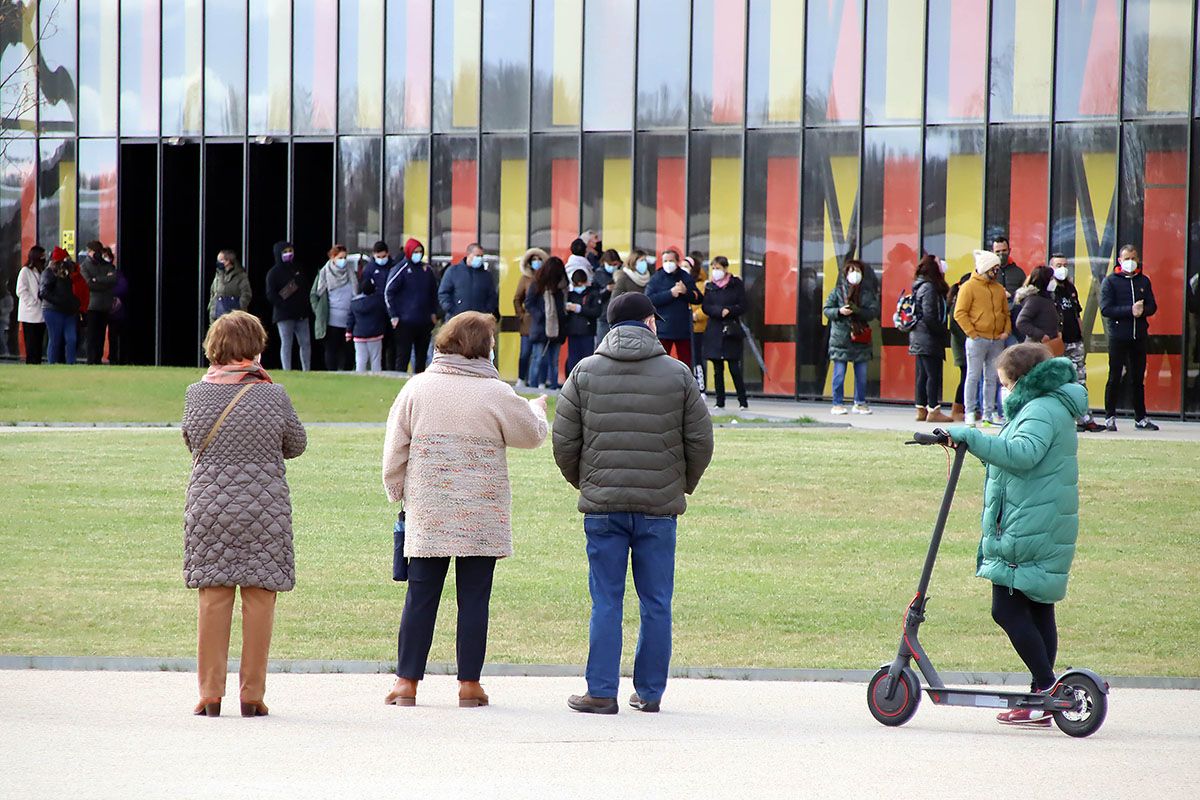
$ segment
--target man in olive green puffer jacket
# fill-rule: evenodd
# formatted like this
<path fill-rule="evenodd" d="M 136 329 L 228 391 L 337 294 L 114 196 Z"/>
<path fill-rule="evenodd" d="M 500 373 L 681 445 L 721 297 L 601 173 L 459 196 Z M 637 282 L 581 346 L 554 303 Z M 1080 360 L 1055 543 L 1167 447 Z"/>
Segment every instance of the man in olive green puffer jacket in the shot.
<path fill-rule="evenodd" d="M 584 515 L 592 606 L 587 673 L 588 694 L 569 698 L 570 708 L 587 713 L 617 714 L 622 612 L 626 567 L 632 552 L 634 583 L 640 601 L 641 627 L 633 677 L 635 692 L 629 704 L 640 711 L 657 711 L 667 680 L 671 648 L 671 613 L 677 516 L 686 510 L 685 495 L 693 493 L 710 461 L 713 449 L 712 422 L 689 367 L 667 355 L 657 337 L 655 307 L 643 293 L 628 293 L 611 301 L 607 314 L 612 327 L 594 355 L 581 361 L 568 378 L 558 401 L 553 431 L 554 457 L 565 479 L 581 491 L 578 508 Z"/>
<path fill-rule="evenodd" d="M 1088 409 L 1086 388 L 1077 383 L 1073 364 L 1067 358 L 1052 358 L 1045 345 L 1029 343 L 1012 346 L 1001 355 L 996 365 L 1002 385 L 1011 390 L 1003 405 L 1009 422 L 994 438 L 972 427 L 956 426 L 948 430 L 953 441 L 964 445 L 986 465 L 982 534 L 977 556 L 977 575 L 993 582 L 992 613 L 1033 675 L 1032 691 L 1045 691 L 1053 686 L 1057 639 L 1053 605 L 1065 596 L 1078 533 L 1079 498 L 1076 419 Z M 1007 724 L 1050 725 L 1050 716 L 1023 708 L 999 714 L 998 720 Z"/>

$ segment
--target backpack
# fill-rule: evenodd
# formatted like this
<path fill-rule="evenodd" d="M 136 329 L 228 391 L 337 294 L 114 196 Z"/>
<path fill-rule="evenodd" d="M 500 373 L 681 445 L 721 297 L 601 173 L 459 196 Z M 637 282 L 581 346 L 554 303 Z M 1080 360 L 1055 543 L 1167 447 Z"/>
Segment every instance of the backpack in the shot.
<path fill-rule="evenodd" d="M 901 291 L 897 301 L 893 321 L 895 328 L 903 332 L 911 332 L 921 319 L 921 311 L 916 302 L 914 294 L 910 291 Z"/>

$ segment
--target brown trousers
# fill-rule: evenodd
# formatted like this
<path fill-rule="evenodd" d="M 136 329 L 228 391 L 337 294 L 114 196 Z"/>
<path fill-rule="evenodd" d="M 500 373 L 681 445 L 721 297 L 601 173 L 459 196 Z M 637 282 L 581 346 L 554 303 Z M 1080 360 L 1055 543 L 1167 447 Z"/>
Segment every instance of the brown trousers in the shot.
<path fill-rule="evenodd" d="M 201 698 L 223 698 L 225 691 L 229 648 L 235 592 L 235 587 L 210 587 L 199 589 L 198 646 L 198 677 Z M 265 692 L 265 684 L 276 597 L 276 592 L 253 587 L 240 587 L 242 602 L 242 650 L 240 664 L 240 701 L 245 702 L 262 702 Z"/>

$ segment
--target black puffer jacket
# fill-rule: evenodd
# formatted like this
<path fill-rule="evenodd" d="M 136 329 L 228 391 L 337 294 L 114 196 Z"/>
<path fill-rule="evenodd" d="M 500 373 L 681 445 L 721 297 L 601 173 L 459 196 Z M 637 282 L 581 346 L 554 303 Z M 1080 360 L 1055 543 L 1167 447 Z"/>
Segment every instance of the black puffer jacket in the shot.
<path fill-rule="evenodd" d="M 73 292 L 72 280 L 69 275 L 64 277 L 56 274 L 54 268 L 48 268 L 42 271 L 40 279 L 39 295 L 43 302 L 43 308 L 63 314 L 71 315 L 80 313 L 80 302 L 78 296 Z"/>
<path fill-rule="evenodd" d="M 930 357 L 944 357 L 945 348 L 950 344 L 946 302 L 935 285 L 924 278 L 919 278 L 914 282 L 913 289 L 915 305 L 919 315 L 916 325 L 909 333 L 909 351 L 911 355 Z"/>
<path fill-rule="evenodd" d="M 553 429 L 553 449 L 556 462 L 566 480 L 581 491 L 578 511 L 598 514 L 624 512 L 664 515 L 680 515 L 687 509 L 685 495 L 694 492 L 713 455 L 713 432 L 711 420 L 690 367 L 667 355 L 653 332 L 643 325 L 625 323 L 611 329 L 594 355 L 581 361 L 569 377 L 560 394 Z"/>
<path fill-rule="evenodd" d="M 1017 320 L 1016 330 L 1028 342 L 1042 342 L 1044 337 L 1055 340 L 1060 334 L 1061 326 L 1057 304 L 1049 293 L 1037 291 L 1036 286 L 1034 291 L 1027 294 L 1024 299 Z"/>
<path fill-rule="evenodd" d="M 744 336 L 740 323 L 745 309 L 745 293 L 744 284 L 740 278 L 732 276 L 723 288 L 712 282 L 707 283 L 703 297 L 702 309 L 708 317 L 707 325 L 703 336 L 703 350 L 706 358 L 730 361 L 739 361 L 743 358 Z M 728 316 L 721 316 L 725 309 L 729 310 Z"/>
<path fill-rule="evenodd" d="M 281 241 L 273 245 L 275 261 L 266 278 L 266 294 L 273 307 L 273 322 L 307 319 L 313 316 L 309 297 L 309 285 L 302 272 L 295 262 L 283 262 L 282 257 L 283 250 L 292 246 L 289 242 Z"/>

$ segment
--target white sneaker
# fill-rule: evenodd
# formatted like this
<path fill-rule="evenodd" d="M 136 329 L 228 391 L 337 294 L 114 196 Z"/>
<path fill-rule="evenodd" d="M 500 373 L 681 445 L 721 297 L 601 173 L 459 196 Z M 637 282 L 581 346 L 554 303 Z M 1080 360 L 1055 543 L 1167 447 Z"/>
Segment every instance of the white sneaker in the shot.
<path fill-rule="evenodd" d="M 977 426 L 978 422 L 977 414 L 973 413 L 966 413 L 964 421 L 964 425 L 968 427 L 973 428 Z"/>
<path fill-rule="evenodd" d="M 1001 427 L 1006 424 L 1007 421 L 1004 416 L 997 412 L 994 412 L 987 416 L 987 423 L 994 426 Z"/>
<path fill-rule="evenodd" d="M 519 389 L 528 388 L 525 380 L 518 379 L 516 383 L 514 388 Z"/>
<path fill-rule="evenodd" d="M 853 413 L 863 415 L 869 415 L 874 414 L 870 407 L 866 404 L 859 405 L 855 404 L 852 409 Z"/>
<path fill-rule="evenodd" d="M 843 405 L 836 405 L 832 407 L 831 412 L 832 415 L 839 416 L 848 414 L 847 408 Z"/>

